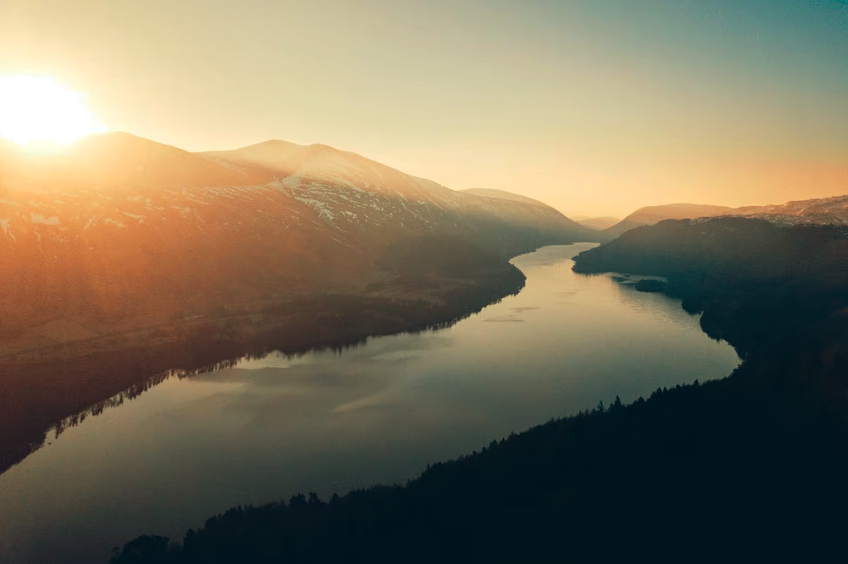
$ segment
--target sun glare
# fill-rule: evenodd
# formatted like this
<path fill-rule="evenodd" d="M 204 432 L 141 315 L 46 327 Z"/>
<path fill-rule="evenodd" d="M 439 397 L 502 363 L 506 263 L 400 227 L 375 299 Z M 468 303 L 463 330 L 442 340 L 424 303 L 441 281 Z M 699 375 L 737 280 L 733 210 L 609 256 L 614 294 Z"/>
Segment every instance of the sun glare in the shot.
<path fill-rule="evenodd" d="M 76 139 L 90 133 L 105 131 L 105 127 L 99 124 L 96 118 L 82 104 L 77 93 L 49 79 L 29 76 L 15 76 L 11 77 L 0 77 L 0 135 L 23 145 L 32 142 L 53 142 L 61 144 L 71 143 Z"/>

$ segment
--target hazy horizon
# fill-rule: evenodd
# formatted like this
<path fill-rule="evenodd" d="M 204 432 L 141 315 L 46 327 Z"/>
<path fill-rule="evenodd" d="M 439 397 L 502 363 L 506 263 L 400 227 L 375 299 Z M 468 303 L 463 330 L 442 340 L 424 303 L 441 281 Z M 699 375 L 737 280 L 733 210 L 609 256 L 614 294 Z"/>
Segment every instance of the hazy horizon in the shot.
<path fill-rule="evenodd" d="M 848 192 L 848 38 L 848 6 L 843 2 L 770 1 L 687 3 L 658 0 L 643 3 L 570 1 L 427 3 L 370 0 L 354 6 L 339 0 L 270 2 L 149 2 L 120 7 L 103 1 L 11 0 L 0 9 L 0 75 L 48 76 L 84 94 L 89 108 L 109 130 L 127 132 L 190 151 L 223 150 L 279 138 L 301 144 L 321 143 L 350 151 L 455 189 L 481 187 L 506 190 L 544 201 L 569 215 L 624 216 L 643 206 L 680 202 L 740 206 L 832 196 Z"/>
<path fill-rule="evenodd" d="M 848 0 L 143 0 L 1 0 L 0 21 L 0 559 L 4 564 L 213 564 L 217 562 L 625 562 L 842 562 L 848 515 L 848 398 Z"/>

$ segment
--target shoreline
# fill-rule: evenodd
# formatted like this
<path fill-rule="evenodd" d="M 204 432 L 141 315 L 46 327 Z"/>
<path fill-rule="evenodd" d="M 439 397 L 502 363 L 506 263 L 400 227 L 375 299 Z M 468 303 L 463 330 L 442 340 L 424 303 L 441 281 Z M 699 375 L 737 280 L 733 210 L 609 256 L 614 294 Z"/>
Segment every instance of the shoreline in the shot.
<path fill-rule="evenodd" d="M 116 397 L 132 398 L 144 392 L 152 380 L 169 371 L 192 372 L 251 355 L 264 355 L 276 350 L 289 355 L 319 349 L 351 346 L 373 337 L 447 327 L 522 289 L 526 278 L 518 268 L 504 261 L 497 269 L 488 269 L 471 278 L 441 278 L 423 291 L 414 292 L 400 283 L 382 289 L 406 294 L 404 298 L 362 294 L 337 294 L 305 297 L 293 302 L 265 306 L 259 311 L 215 318 L 193 319 L 177 325 L 154 327 L 82 341 L 89 347 L 81 350 L 79 342 L 53 346 L 50 356 L 43 356 L 43 348 L 0 357 L 0 454 L 0 475 L 47 443 L 49 433 L 77 424 L 90 414 L 97 415 Z"/>

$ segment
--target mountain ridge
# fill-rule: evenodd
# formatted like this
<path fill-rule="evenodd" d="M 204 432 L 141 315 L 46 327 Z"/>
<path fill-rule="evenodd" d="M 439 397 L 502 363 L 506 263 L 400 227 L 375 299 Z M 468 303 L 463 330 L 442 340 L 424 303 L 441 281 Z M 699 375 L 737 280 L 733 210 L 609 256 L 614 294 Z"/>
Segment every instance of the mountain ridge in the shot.
<path fill-rule="evenodd" d="M 358 156 L 323 145 L 304 147 L 278 141 L 224 154 L 195 154 L 126 134 L 104 134 L 49 154 L 32 154 L 11 145 L 0 147 L 0 371 L 0 471 L 41 445 L 47 428 L 167 369 L 193 370 L 207 364 L 274 349 L 296 351 L 450 322 L 522 288 L 524 277 L 507 259 L 545 245 L 588 239 L 557 210 L 460 193 Z"/>
<path fill-rule="evenodd" d="M 52 154 L 31 154 L 4 143 L 0 185 L 0 265 L 6 274 L 0 282 L 0 356 L 21 348 L 2 341 L 60 317 L 98 325 L 88 317 L 128 316 L 128 312 L 167 310 L 172 318 L 181 310 L 197 311 L 201 295 L 221 294 L 221 301 L 251 293 L 244 287 L 267 288 L 281 285 L 291 289 L 313 287 L 306 280 L 324 271 L 317 289 L 360 288 L 386 276 L 374 267 L 390 241 L 440 234 L 464 239 L 486 252 L 505 258 L 549 243 L 585 240 L 586 233 L 553 208 L 465 194 L 404 173 L 358 155 L 322 145 L 301 146 L 283 141 L 267 142 L 228 152 L 192 153 L 124 133 L 110 133 L 87 137 Z"/>
<path fill-rule="evenodd" d="M 692 204 L 673 204 L 645 207 L 635 211 L 613 226 L 603 231 L 608 235 L 617 236 L 634 228 L 646 225 L 654 225 L 664 220 L 691 219 L 726 216 L 731 217 L 743 217 L 761 219 L 783 226 L 799 225 L 807 223 L 821 225 L 848 225 L 848 194 L 826 198 L 792 201 L 782 204 L 774 204 L 758 206 L 746 206 L 735 208 L 723 206 Z"/>
<path fill-rule="evenodd" d="M 607 229 L 621 222 L 621 218 L 611 217 L 594 217 L 574 218 L 575 221 L 581 225 L 600 231 Z"/>

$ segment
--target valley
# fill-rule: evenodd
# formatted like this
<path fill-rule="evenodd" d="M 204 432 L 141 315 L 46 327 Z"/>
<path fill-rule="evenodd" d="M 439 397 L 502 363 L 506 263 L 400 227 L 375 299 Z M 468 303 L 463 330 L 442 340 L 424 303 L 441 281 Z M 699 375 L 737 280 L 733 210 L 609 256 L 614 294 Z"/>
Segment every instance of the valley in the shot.
<path fill-rule="evenodd" d="M 122 564 L 138 552 L 161 564 L 223 562 L 236 558 L 348 558 L 372 561 L 430 561 L 449 552 L 456 560 L 541 560 L 564 554 L 578 561 L 648 560 L 661 562 L 768 561 L 843 561 L 844 543 L 848 430 L 848 350 L 846 318 L 848 235 L 842 225 L 778 225 L 758 218 L 718 217 L 667 221 L 634 229 L 608 244 L 581 250 L 574 258 L 572 276 L 586 283 L 609 283 L 644 299 L 668 299 L 659 294 L 637 292 L 639 275 L 653 276 L 651 288 L 683 300 L 673 306 L 699 316 L 690 318 L 715 343 L 731 343 L 744 362 L 724 378 L 658 387 L 634 400 L 630 393 L 503 438 L 479 442 L 478 450 L 428 465 L 421 475 L 403 485 L 370 486 L 332 497 L 320 489 L 259 505 L 239 506 L 210 516 L 202 528 L 188 530 L 175 545 L 154 530 L 127 543 L 111 562 Z M 627 331 L 604 347 L 608 357 L 618 356 L 642 333 Z M 633 351 L 620 371 L 629 382 L 642 355 Z M 694 376 L 694 366 L 679 373 Z M 612 531 L 618 542 L 608 543 Z"/>
<path fill-rule="evenodd" d="M 93 135 L 61 151 L 35 155 L 4 143 L 0 171 L 0 359 L 0 472 L 40 446 L 49 427 L 157 374 L 169 370 L 191 371 L 232 358 L 276 350 L 294 352 L 349 343 L 371 336 L 415 330 L 452 322 L 521 289 L 525 278 L 506 260 L 547 244 L 597 240 L 602 237 L 543 204 L 457 192 L 356 155 L 322 145 L 302 146 L 275 140 L 235 151 L 195 154 L 123 133 Z"/>

